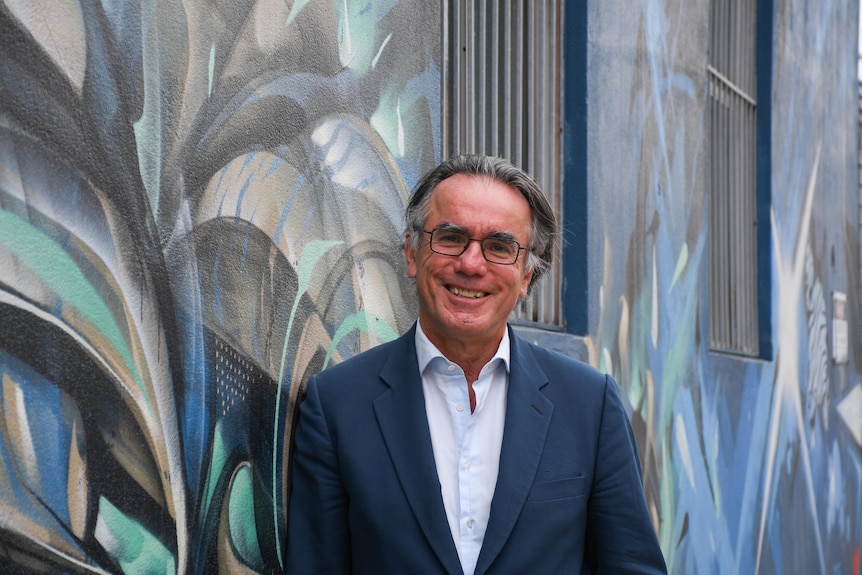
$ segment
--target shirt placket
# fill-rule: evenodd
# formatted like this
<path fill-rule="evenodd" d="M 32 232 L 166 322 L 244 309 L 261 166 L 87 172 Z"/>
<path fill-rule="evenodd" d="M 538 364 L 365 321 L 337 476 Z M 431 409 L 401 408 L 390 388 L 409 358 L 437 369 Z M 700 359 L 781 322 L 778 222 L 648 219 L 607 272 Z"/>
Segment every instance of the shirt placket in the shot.
<path fill-rule="evenodd" d="M 475 456 L 472 438 L 474 425 L 469 406 L 469 396 L 465 377 L 460 369 L 450 370 L 449 387 L 451 401 L 450 401 L 455 427 L 457 446 L 457 468 L 459 498 L 458 521 L 460 544 L 463 562 L 467 565 L 474 564 L 480 546 L 475 537 L 475 524 L 473 504 L 473 494 L 476 476 L 473 466 Z"/>

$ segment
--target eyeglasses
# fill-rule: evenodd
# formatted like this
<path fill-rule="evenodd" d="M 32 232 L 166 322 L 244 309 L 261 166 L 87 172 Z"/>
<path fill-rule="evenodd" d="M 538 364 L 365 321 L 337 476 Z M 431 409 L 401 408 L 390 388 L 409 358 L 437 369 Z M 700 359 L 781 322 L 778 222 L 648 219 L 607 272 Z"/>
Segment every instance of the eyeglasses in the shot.
<path fill-rule="evenodd" d="M 483 256 L 488 262 L 503 265 L 513 265 L 517 261 L 520 251 L 528 249 L 521 246 L 517 241 L 513 240 L 490 237 L 482 239 L 470 238 L 467 234 L 444 228 L 437 228 L 431 231 L 423 230 L 426 234 L 430 234 L 430 249 L 436 253 L 448 256 L 459 256 L 465 252 L 471 241 L 479 242 Z"/>

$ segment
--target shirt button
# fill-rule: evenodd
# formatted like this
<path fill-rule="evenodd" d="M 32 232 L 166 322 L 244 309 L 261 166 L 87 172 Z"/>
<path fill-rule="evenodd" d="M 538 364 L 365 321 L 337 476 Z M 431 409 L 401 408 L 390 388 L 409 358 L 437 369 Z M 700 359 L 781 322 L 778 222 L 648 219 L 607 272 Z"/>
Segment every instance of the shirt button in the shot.
<path fill-rule="evenodd" d="M 470 469 L 472 464 L 470 460 L 468 460 L 464 463 L 464 467 L 467 469 Z"/>
<path fill-rule="evenodd" d="M 469 518 L 466 522 L 466 526 L 471 530 L 474 525 L 474 520 L 470 519 Z"/>
<path fill-rule="evenodd" d="M 464 405 L 459 403 L 459 404 L 456 405 L 456 409 L 458 412 L 462 412 L 464 409 Z"/>
<path fill-rule="evenodd" d="M 450 371 L 451 372 L 456 370 L 456 366 L 452 364 L 449 364 L 448 367 L 448 371 Z"/>

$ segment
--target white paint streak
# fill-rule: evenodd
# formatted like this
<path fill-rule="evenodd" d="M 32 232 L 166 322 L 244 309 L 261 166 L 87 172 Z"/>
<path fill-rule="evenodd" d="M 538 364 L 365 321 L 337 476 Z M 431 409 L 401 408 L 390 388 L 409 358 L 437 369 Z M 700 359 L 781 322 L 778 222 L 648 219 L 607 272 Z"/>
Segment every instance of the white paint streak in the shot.
<path fill-rule="evenodd" d="M 610 352 L 607 347 L 602 347 L 602 356 L 604 364 L 601 368 L 602 371 L 607 372 L 612 372 L 612 360 Z"/>
<path fill-rule="evenodd" d="M 36 456 L 39 451 L 35 448 L 25 401 L 21 387 L 14 381 L 7 377 L 3 377 L 3 396 L 4 400 L 3 411 L 5 415 L 6 425 L 10 430 L 15 430 L 11 435 L 16 462 L 25 478 L 25 482 L 28 488 L 37 494 L 42 492 L 38 462 Z"/>
<path fill-rule="evenodd" d="M 799 383 L 799 359 L 796 351 L 800 335 L 797 315 L 804 288 L 803 284 L 805 256 L 809 238 L 813 200 L 819 168 L 820 148 L 819 144 L 805 193 L 798 234 L 789 266 L 785 266 L 782 255 L 774 206 L 771 213 L 774 254 L 779 288 L 777 316 L 786 318 L 777 334 L 776 379 L 765 455 L 766 469 L 763 479 L 764 494 L 761 505 L 755 573 L 759 573 L 768 518 L 772 509 L 773 491 L 778 479 L 776 471 L 776 460 L 785 453 L 778 454 L 782 424 L 785 414 L 792 418 L 798 441 L 799 455 L 801 459 L 800 471 L 803 475 L 813 518 L 814 538 L 821 565 L 821 573 L 826 573 L 813 481 L 809 450 L 804 435 L 805 427 L 802 400 Z"/>
<path fill-rule="evenodd" d="M 208 63 L 208 88 L 207 92 L 208 96 L 212 96 L 213 76 L 214 78 L 215 58 L 216 46 L 214 42 L 211 46 L 210 51 Z"/>
<path fill-rule="evenodd" d="M 381 44 L 380 48 L 379 48 L 377 53 L 373 59 L 371 65 L 372 69 L 375 68 L 378 61 L 382 54 L 384 49 L 391 39 L 392 35 L 390 32 Z"/>
<path fill-rule="evenodd" d="M 347 0 L 343 0 L 343 36 L 342 49 L 339 50 L 340 60 L 343 67 L 348 67 L 353 58 L 353 51 L 350 24 L 348 4 Z"/>
<path fill-rule="evenodd" d="M 293 21 L 302 9 L 308 2 L 308 0 L 295 0 L 292 6 L 289 14 L 285 23 L 285 26 L 289 26 Z"/>
<path fill-rule="evenodd" d="M 399 157 L 404 157 L 405 153 L 404 124 L 403 124 L 400 106 L 401 102 L 400 98 L 399 98 L 396 110 L 397 124 L 397 133 L 398 149 Z"/>
<path fill-rule="evenodd" d="M 675 285 L 680 276 L 685 268 L 687 264 L 689 255 L 688 245 L 687 242 L 682 244 L 679 256 L 676 264 L 671 286 Z"/>
<path fill-rule="evenodd" d="M 675 417 L 674 426 L 674 433 L 680 454 L 682 467 L 685 471 L 693 493 L 697 494 L 697 489 L 692 462 L 690 449 L 686 434 L 685 424 L 681 414 L 677 413 Z"/>
<path fill-rule="evenodd" d="M 653 347 L 656 348 L 658 340 L 659 320 L 658 283 L 658 277 L 656 257 L 656 249 L 653 245 L 652 252 L 652 290 L 651 313 L 651 336 Z"/>

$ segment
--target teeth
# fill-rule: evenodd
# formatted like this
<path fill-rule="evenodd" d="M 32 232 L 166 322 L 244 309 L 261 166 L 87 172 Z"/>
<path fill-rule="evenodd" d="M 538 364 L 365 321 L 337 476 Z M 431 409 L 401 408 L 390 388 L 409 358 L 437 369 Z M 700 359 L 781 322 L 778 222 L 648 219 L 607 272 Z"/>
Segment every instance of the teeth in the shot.
<path fill-rule="evenodd" d="M 465 290 L 453 287 L 448 288 L 452 293 L 461 297 L 472 298 L 477 298 L 482 297 L 486 293 L 477 291 Z"/>

